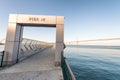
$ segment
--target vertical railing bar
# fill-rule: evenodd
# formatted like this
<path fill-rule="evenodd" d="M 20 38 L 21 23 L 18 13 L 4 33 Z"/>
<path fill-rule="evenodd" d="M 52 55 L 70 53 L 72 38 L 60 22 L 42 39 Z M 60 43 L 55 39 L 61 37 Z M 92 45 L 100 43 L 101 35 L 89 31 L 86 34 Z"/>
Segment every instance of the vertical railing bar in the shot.
<path fill-rule="evenodd" d="M 2 68 L 3 63 L 4 51 L 2 53 L 1 65 Z"/>

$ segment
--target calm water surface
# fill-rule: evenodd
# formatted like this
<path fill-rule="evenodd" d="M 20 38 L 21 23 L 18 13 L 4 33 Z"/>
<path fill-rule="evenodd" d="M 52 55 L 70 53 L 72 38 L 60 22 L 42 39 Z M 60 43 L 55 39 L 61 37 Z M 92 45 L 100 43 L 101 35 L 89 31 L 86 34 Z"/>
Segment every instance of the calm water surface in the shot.
<path fill-rule="evenodd" d="M 70 66 L 77 80 L 120 80 L 120 47 L 118 46 L 112 47 L 114 46 L 105 47 L 107 46 L 78 46 L 80 45 L 74 46 L 74 45 L 72 46 L 67 46 L 67 47 L 64 52 L 65 54 L 66 59 L 67 59 Z"/>

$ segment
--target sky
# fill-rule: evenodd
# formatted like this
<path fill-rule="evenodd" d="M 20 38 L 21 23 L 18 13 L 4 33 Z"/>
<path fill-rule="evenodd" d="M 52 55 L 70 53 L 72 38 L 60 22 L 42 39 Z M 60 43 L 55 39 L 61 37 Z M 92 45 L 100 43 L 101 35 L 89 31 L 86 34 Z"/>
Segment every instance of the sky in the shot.
<path fill-rule="evenodd" d="M 9 14 L 24 14 L 43 15 L 47 15 L 64 16 L 65 18 L 64 33 L 64 37 L 65 41 L 85 40 L 99 39 L 110 38 L 120 38 L 120 0 L 0 0 L 0 39 L 5 38 L 7 29 L 8 21 Z M 23 37 L 28 38 L 46 41 L 55 41 L 55 32 L 56 32 L 54 28 L 45 28 L 25 27 L 24 30 Z"/>

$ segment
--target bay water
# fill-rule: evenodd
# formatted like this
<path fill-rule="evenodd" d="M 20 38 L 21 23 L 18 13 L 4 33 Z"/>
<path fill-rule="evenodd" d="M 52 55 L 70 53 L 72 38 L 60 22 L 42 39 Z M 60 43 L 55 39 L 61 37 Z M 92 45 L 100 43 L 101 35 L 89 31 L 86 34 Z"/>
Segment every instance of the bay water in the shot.
<path fill-rule="evenodd" d="M 68 45 L 64 51 L 64 55 L 66 58 L 77 80 L 120 80 L 120 46 L 92 46 L 88 45 L 90 46 L 84 45 L 85 46 L 79 45 Z"/>

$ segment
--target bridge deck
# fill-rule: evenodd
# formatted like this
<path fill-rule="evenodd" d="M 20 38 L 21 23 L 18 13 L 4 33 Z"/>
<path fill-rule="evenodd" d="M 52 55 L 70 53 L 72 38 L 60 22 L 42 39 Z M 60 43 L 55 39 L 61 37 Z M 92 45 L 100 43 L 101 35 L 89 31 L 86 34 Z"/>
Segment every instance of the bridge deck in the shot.
<path fill-rule="evenodd" d="M 54 64 L 54 57 L 55 52 L 54 48 L 49 48 L 45 50 L 35 55 L 34 55 L 31 57 L 13 66 L 0 71 L 0 80 L 62 80 L 63 78 L 62 71 L 60 67 L 55 67 Z"/>

